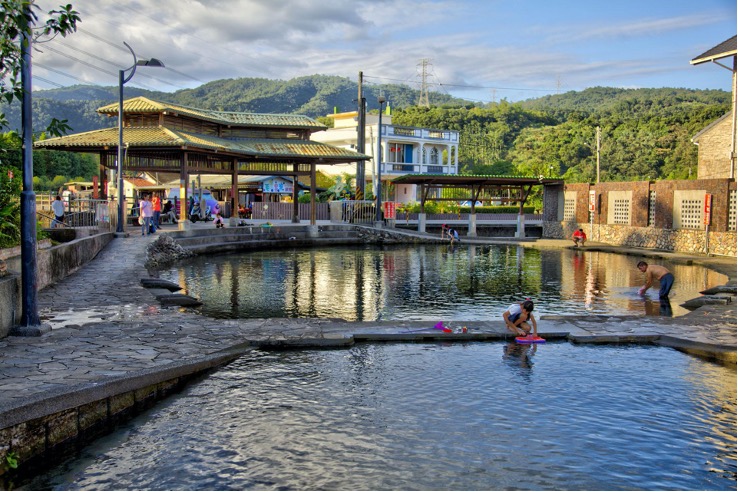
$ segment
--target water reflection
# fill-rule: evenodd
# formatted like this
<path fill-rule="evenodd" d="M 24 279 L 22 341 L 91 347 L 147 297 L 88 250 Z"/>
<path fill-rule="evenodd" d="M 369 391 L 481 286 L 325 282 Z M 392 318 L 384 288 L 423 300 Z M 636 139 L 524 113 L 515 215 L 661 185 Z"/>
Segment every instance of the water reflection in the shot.
<path fill-rule="evenodd" d="M 687 312 L 680 304 L 698 295 L 698 291 L 727 282 L 727 277 L 702 267 L 663 263 L 676 277 L 670 303 L 659 303 L 656 289 L 648 293 L 654 297 L 638 297 L 636 289 L 644 283 L 644 276 L 635 266 L 638 258 L 607 253 L 576 250 L 537 250 L 511 245 L 463 245 L 338 248 L 267 251 L 196 257 L 161 275 L 182 285 L 187 292 L 203 300 L 202 313 L 219 318 L 315 317 L 336 317 L 354 321 L 381 320 L 494 320 L 512 302 L 531 296 L 539 314 L 593 314 L 597 315 L 630 314 L 661 316 L 683 315 Z"/>

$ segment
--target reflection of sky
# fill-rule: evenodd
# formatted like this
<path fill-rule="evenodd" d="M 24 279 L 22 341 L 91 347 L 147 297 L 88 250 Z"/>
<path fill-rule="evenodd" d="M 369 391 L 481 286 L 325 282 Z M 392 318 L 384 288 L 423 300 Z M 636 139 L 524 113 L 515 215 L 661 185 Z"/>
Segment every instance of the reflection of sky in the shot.
<path fill-rule="evenodd" d="M 650 290 L 646 299 L 637 295 L 637 290 L 645 281 L 645 276 L 634 266 L 640 258 L 599 252 L 571 250 L 539 250 L 511 245 L 493 246 L 462 246 L 453 248 L 446 246 L 403 246 L 378 248 L 364 247 L 266 251 L 197 257 L 162 275 L 184 285 L 189 293 L 204 301 L 203 313 L 217 317 L 328 317 L 352 320 L 486 320 L 498 318 L 510 303 L 529 297 L 536 302 L 536 314 L 603 314 L 659 315 L 664 311 L 659 304 L 657 288 Z M 674 316 L 687 313 L 679 304 L 697 296 L 700 290 L 727 282 L 725 276 L 698 266 L 677 265 L 661 262 L 675 274 L 676 281 L 670 297 Z"/>

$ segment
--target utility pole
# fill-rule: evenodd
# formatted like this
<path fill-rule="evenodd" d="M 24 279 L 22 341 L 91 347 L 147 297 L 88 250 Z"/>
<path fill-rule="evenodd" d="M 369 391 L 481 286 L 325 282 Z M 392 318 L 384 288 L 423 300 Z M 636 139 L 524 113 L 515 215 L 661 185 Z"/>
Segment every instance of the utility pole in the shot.
<path fill-rule="evenodd" d="M 366 109 L 366 102 L 363 96 L 363 72 L 359 70 L 358 79 L 358 113 L 357 136 L 357 152 L 364 154 L 365 150 Z M 355 196 L 356 200 L 363 200 L 365 195 L 365 161 L 359 160 L 357 163 L 356 186 Z"/>
<path fill-rule="evenodd" d="M 600 149 L 601 129 L 599 125 L 596 128 L 596 183 L 599 184 L 600 182 Z"/>
<path fill-rule="evenodd" d="M 37 301 L 38 281 L 36 227 L 36 198 L 33 188 L 32 91 L 32 23 L 24 31 L 20 39 L 21 53 L 21 80 L 23 95 L 21 113 L 23 146 L 22 151 L 22 189 L 20 199 L 20 206 L 21 222 L 20 226 L 21 238 L 21 313 L 20 326 L 14 327 L 9 334 L 17 336 L 39 336 L 51 328 L 47 325 L 41 325 Z M 32 19 L 31 4 L 23 7 L 24 18 Z"/>
<path fill-rule="evenodd" d="M 428 94 L 427 79 L 427 67 L 429 60 L 425 58 L 421 60 L 421 83 L 420 94 L 418 104 L 419 107 L 430 107 Z"/>

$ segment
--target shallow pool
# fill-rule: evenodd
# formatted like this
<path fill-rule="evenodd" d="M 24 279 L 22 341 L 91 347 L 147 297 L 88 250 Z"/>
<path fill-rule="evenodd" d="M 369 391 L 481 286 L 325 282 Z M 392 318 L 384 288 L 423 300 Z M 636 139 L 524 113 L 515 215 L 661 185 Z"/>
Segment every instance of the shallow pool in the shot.
<path fill-rule="evenodd" d="M 535 301 L 537 314 L 578 315 L 681 315 L 687 312 L 680 304 L 699 295 L 699 291 L 727 282 L 727 277 L 705 268 L 661 262 L 676 275 L 669 304 L 659 303 L 657 290 L 652 289 L 646 299 L 636 294 L 646 279 L 634 265 L 643 258 L 606 253 L 567 249 L 538 250 L 511 245 L 491 246 L 402 245 L 387 247 L 343 247 L 262 251 L 221 255 L 204 255 L 184 261 L 160 275 L 185 287 L 187 293 L 203 300 L 202 313 L 215 318 L 332 317 L 355 321 L 396 320 L 458 320 L 481 321 L 497 318 L 513 302 L 529 297 Z"/>
<path fill-rule="evenodd" d="M 87 447 L 78 457 L 22 486 L 26 489 L 138 490 L 604 490 L 736 490 L 736 371 L 665 348 L 642 346 L 577 346 L 562 342 L 529 347 L 497 342 L 457 344 L 365 344 L 349 350 L 251 353 L 164 402 L 114 434 Z"/>

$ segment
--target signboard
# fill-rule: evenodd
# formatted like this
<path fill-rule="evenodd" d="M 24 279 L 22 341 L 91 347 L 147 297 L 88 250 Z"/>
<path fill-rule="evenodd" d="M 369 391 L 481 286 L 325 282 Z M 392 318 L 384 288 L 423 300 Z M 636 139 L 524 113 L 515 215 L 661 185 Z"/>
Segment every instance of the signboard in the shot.
<path fill-rule="evenodd" d="M 278 179 L 271 179 L 269 180 L 265 180 L 262 184 L 262 188 L 263 192 L 268 193 L 292 193 L 293 188 L 292 183 L 284 180 Z"/>
<path fill-rule="evenodd" d="M 709 194 L 705 194 L 704 205 L 704 225 L 710 225 L 711 219 L 711 207 L 712 195 L 708 193 Z"/>
<path fill-rule="evenodd" d="M 591 212 L 595 212 L 596 208 L 596 191 L 594 190 L 590 190 L 589 193 L 589 211 Z"/>
<path fill-rule="evenodd" d="M 383 202 L 384 206 L 384 218 L 387 219 L 395 219 L 396 217 L 396 205 L 398 205 L 394 202 Z"/>

